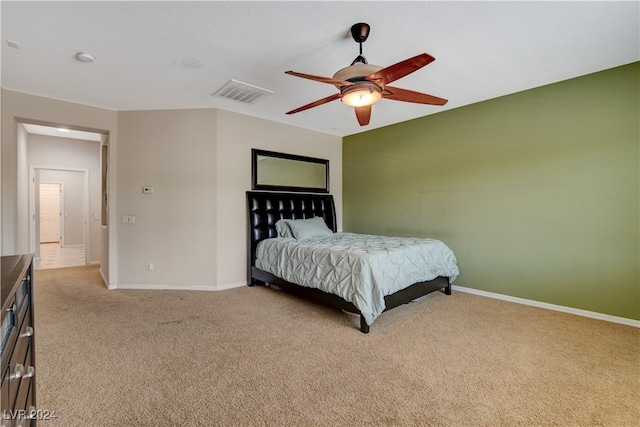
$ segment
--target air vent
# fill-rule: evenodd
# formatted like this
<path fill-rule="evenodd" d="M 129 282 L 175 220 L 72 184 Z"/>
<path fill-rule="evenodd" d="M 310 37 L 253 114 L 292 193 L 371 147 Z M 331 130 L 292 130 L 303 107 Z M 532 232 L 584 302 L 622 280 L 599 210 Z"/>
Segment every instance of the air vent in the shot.
<path fill-rule="evenodd" d="M 261 88 L 232 79 L 211 95 L 218 97 L 233 100 L 247 104 L 251 104 L 268 95 L 273 93 L 273 91 Z"/>

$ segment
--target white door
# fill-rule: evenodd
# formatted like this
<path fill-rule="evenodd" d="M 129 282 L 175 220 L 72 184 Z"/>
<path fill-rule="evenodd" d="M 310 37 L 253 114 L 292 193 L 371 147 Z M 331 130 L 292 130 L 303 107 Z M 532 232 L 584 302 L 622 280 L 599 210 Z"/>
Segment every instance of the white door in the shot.
<path fill-rule="evenodd" d="M 54 183 L 40 183 L 40 243 L 45 243 L 60 242 L 61 230 L 61 204 L 60 200 L 61 188 L 60 184 Z"/>

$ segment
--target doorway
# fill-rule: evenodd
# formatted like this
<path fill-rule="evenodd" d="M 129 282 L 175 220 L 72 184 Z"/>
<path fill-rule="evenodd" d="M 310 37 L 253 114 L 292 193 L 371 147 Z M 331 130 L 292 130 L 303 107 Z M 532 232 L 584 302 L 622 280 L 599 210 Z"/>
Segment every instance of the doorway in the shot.
<path fill-rule="evenodd" d="M 34 265 L 34 269 L 56 268 L 86 265 L 86 255 L 88 212 L 87 208 L 88 188 L 87 171 L 66 169 L 53 169 L 41 167 L 35 167 L 32 172 L 35 197 L 34 230 L 36 259 Z"/>
<path fill-rule="evenodd" d="M 61 227 L 61 220 L 60 220 L 62 209 L 61 205 L 62 195 L 62 183 L 40 182 L 39 190 L 40 214 L 39 216 L 40 226 L 39 244 L 54 243 L 60 243 L 62 234 Z"/>
<path fill-rule="evenodd" d="M 65 196 L 64 191 L 64 182 L 48 182 L 40 181 L 39 191 L 40 197 L 40 236 L 39 240 L 40 248 L 40 256 L 36 258 L 35 269 L 73 267 L 85 264 L 85 251 L 84 242 L 79 245 L 67 246 L 62 244 L 64 233 L 62 217 L 62 213 L 65 212 L 64 205 Z"/>
<path fill-rule="evenodd" d="M 109 139 L 107 131 L 64 124 L 21 119 L 17 121 L 16 138 L 16 146 L 23 147 L 24 161 L 20 163 L 26 171 L 17 192 L 22 198 L 18 207 L 23 210 L 18 216 L 25 219 L 18 226 L 18 242 L 27 242 L 27 248 L 20 250 L 25 253 L 35 253 L 37 261 L 46 257 L 41 253 L 40 232 L 40 182 L 63 182 L 57 177 L 46 176 L 50 171 L 67 172 L 81 177 L 77 185 L 63 184 L 60 215 L 59 251 L 63 253 L 74 251 L 83 257 L 75 257 L 75 265 L 98 265 L 106 285 L 108 281 L 109 258 L 108 241 L 110 232 L 107 228 L 107 219 L 101 207 L 101 186 L 106 185 L 100 181 L 108 178 L 101 169 L 101 164 L 107 162 L 102 156 Z M 76 205 L 70 203 L 69 198 L 76 200 Z"/>

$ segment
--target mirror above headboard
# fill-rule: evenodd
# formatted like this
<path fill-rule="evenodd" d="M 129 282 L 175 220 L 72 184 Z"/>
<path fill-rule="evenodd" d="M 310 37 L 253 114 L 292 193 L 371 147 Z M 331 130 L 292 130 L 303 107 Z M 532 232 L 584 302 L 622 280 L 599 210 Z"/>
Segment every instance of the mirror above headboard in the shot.
<path fill-rule="evenodd" d="M 329 193 L 329 160 L 304 156 L 256 149 L 252 149 L 252 190 L 325 193 Z"/>

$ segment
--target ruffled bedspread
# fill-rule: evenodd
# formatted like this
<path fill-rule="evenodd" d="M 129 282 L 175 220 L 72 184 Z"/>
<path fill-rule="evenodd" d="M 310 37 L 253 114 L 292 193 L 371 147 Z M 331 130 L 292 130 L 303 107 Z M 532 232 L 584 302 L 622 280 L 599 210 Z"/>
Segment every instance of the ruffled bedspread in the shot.
<path fill-rule="evenodd" d="M 303 286 L 319 289 L 339 296 L 355 305 L 360 311 L 369 326 L 385 310 L 384 296 L 394 293 L 415 283 L 432 280 L 439 276 L 447 277 L 451 284 L 459 274 L 456 257 L 450 248 L 441 241 L 427 238 L 415 238 L 393 237 L 348 233 L 335 233 L 328 236 L 303 239 L 297 240 L 293 238 L 274 238 L 261 241 L 256 250 L 256 267 L 287 281 Z"/>

